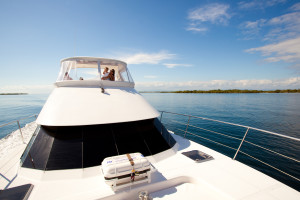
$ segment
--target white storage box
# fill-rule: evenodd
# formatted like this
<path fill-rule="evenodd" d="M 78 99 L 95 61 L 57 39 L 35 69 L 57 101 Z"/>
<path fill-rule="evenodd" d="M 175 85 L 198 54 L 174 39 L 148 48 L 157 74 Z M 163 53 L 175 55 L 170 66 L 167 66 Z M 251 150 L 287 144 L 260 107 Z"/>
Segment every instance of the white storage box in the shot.
<path fill-rule="evenodd" d="M 106 183 L 113 187 L 115 187 L 118 185 L 129 183 L 130 183 L 131 186 L 134 182 L 138 182 L 142 180 L 146 180 L 146 182 L 150 182 L 150 177 L 151 165 L 149 161 L 140 153 L 130 153 L 128 157 L 127 154 L 105 158 L 102 162 L 102 169 L 105 180 Z M 132 183 L 131 175 L 133 168 L 135 172 L 136 173 L 133 181 Z M 133 163 L 128 160 L 132 159 Z"/>

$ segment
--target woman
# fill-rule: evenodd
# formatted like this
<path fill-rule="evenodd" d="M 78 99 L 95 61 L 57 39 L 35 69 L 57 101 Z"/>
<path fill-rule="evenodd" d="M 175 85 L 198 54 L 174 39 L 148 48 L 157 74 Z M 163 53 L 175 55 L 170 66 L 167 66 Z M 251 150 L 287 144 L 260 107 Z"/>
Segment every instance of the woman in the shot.
<path fill-rule="evenodd" d="M 107 77 L 109 73 L 109 68 L 107 67 L 106 66 L 103 72 L 103 77 Z"/>
<path fill-rule="evenodd" d="M 108 75 L 108 76 L 102 78 L 102 80 L 106 80 L 115 81 L 115 70 L 113 69 L 111 69 Z"/>

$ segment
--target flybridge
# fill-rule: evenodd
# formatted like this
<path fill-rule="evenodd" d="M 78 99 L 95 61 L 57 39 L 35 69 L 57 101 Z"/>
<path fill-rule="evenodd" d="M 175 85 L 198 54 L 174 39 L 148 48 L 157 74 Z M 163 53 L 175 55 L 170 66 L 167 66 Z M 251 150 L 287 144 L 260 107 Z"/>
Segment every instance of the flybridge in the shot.
<path fill-rule="evenodd" d="M 61 66 L 59 74 L 56 83 L 64 82 L 69 81 L 93 81 L 97 80 L 97 81 L 101 80 L 108 81 L 108 79 L 105 79 L 106 74 L 105 73 L 114 71 L 113 75 L 115 79 L 109 81 L 133 83 L 134 83 L 129 71 L 125 62 L 117 60 L 111 59 L 100 58 L 88 57 L 73 57 L 71 58 L 63 59 L 61 62 Z"/>

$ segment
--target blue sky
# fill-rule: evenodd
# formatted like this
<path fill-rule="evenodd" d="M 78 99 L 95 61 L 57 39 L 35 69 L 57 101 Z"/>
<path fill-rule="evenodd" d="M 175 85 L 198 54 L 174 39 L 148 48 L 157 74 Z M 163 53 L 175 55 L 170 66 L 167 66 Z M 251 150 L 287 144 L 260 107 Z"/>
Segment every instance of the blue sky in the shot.
<path fill-rule="evenodd" d="M 92 56 L 119 59 L 127 62 L 132 76 L 135 81 L 137 90 L 185 90 L 234 89 L 289 89 L 300 88 L 300 2 L 283 0 L 226 1 L 172 0 L 113 0 L 73 1 L 69 0 L 35 1 L 8 1 L 0 0 L 0 31 L 0 92 L 15 92 L 48 93 L 57 77 L 59 70 L 59 63 L 61 59 L 76 56 Z"/>

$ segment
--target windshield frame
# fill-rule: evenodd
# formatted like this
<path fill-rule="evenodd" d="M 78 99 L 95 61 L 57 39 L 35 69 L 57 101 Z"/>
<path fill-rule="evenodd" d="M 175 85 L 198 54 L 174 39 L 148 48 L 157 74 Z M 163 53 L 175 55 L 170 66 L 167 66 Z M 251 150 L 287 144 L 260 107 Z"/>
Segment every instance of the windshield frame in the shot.
<path fill-rule="evenodd" d="M 114 69 L 115 73 L 115 81 L 123 82 L 127 82 L 134 83 L 129 71 L 125 62 L 117 60 L 111 59 L 102 58 L 84 57 L 72 57 L 74 58 L 69 58 L 61 60 L 61 65 L 59 74 L 57 78 L 56 82 L 66 81 L 79 80 L 102 80 L 104 74 L 103 73 L 106 66 L 110 70 Z"/>

